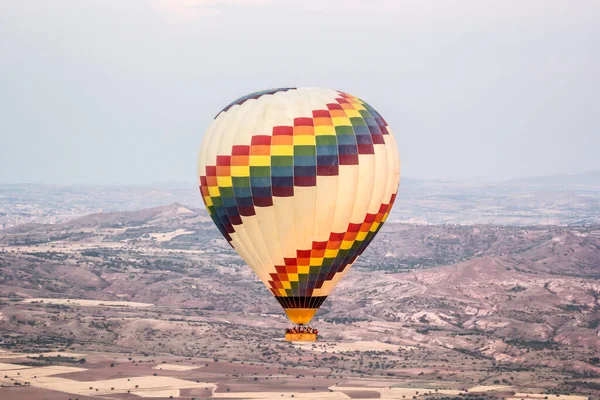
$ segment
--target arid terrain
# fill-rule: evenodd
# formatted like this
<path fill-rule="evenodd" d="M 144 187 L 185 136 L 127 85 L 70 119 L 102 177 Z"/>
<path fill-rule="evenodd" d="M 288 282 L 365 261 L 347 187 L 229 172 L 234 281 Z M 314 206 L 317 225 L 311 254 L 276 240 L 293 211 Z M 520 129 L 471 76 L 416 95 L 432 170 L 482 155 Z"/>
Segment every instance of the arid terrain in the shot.
<path fill-rule="evenodd" d="M 204 211 L 177 203 L 134 211 L 97 213 L 53 224 L 25 223 L 0 230 L 0 399 L 43 399 L 212 398 L 253 399 L 280 398 L 320 399 L 413 398 L 460 399 L 525 398 L 600 399 L 600 225 L 580 223 L 569 226 L 541 225 L 429 225 L 405 223 L 400 217 L 392 218 L 317 314 L 314 324 L 321 333 L 317 344 L 291 344 L 283 341 L 283 331 L 289 324 L 277 302 L 221 237 Z"/>

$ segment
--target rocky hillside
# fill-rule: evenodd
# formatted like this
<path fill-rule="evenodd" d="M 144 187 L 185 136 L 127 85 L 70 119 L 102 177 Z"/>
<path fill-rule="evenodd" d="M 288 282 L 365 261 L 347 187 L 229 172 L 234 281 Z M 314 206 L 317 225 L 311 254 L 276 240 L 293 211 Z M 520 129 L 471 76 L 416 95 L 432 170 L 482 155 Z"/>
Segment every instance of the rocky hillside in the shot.
<path fill-rule="evenodd" d="M 454 349 L 479 358 L 525 365 L 553 365 L 580 374 L 598 374 L 600 369 L 592 360 L 600 348 L 600 226 L 566 227 L 551 226 L 519 228 L 482 225 L 472 226 L 422 226 L 390 222 L 324 304 L 316 318 L 321 330 L 337 340 L 374 340 L 408 346 L 425 346 L 432 349 Z M 247 325 L 285 324 L 281 310 L 266 289 L 220 236 L 204 212 L 174 204 L 132 212 L 95 214 L 54 225 L 27 225 L 0 231 L 0 296 L 12 302 L 28 298 L 67 298 L 148 303 L 158 306 L 200 310 L 211 315 L 225 315 L 224 320 L 244 320 Z M 11 332 L 36 331 L 29 325 L 15 325 L 6 320 L 0 328 Z M 120 321 L 114 321 L 114 331 L 119 332 Z"/>

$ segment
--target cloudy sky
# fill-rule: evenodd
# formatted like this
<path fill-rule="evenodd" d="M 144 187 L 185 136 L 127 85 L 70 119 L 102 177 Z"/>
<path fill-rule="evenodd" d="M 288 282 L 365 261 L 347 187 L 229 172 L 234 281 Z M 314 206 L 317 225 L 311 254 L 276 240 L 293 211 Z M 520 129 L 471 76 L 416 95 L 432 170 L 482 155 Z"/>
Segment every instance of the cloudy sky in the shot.
<path fill-rule="evenodd" d="M 504 178 L 579 172 L 600 168 L 600 3 L 596 0 L 303 0 L 0 0 L 0 183 L 38 182 L 61 183 L 148 183 L 173 180 L 195 183 L 197 151 L 204 131 L 217 111 L 232 100 L 251 91 L 282 86 L 321 86 L 343 90 L 365 99 L 386 117 L 398 139 L 404 176 L 433 179 Z"/>

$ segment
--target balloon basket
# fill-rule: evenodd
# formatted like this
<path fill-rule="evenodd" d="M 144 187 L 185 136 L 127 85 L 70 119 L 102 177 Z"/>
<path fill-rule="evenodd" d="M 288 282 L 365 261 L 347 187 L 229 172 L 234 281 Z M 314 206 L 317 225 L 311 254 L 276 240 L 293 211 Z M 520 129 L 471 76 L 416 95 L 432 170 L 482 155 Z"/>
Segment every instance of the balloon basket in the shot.
<path fill-rule="evenodd" d="M 285 335 L 285 339 L 286 341 L 295 342 L 316 342 L 317 340 L 317 334 L 311 333 L 286 333 Z"/>
<path fill-rule="evenodd" d="M 318 330 L 309 327 L 302 324 L 300 324 L 290 329 L 286 329 L 285 338 L 286 341 L 303 342 L 316 342 L 318 337 Z"/>

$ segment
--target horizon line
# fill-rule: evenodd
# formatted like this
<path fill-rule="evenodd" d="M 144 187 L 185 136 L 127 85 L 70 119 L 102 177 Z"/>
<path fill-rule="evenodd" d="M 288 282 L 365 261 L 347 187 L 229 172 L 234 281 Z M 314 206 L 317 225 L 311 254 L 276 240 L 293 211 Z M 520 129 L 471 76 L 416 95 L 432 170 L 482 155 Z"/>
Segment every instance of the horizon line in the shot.
<path fill-rule="evenodd" d="M 73 182 L 69 183 L 47 182 L 37 182 L 33 181 L 25 182 L 0 182 L 0 186 L 25 186 L 29 185 L 34 186 L 76 187 L 129 187 L 133 186 L 144 187 L 184 186 L 192 185 L 192 181 L 181 180 L 177 179 L 169 179 L 160 181 L 139 183 L 131 182 L 121 182 L 117 183 L 101 182 Z M 400 177 L 400 186 L 403 180 L 426 182 L 431 182 L 464 183 L 468 182 L 491 183 L 495 183 L 517 181 L 532 179 L 542 179 L 575 176 L 597 173 L 600 175 L 600 169 L 591 169 L 580 172 L 574 173 L 558 173 L 546 175 L 531 175 L 518 177 L 504 178 L 473 177 L 455 178 L 425 178 L 410 176 Z"/>

